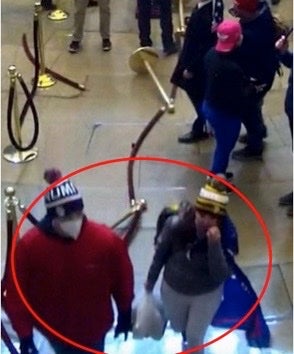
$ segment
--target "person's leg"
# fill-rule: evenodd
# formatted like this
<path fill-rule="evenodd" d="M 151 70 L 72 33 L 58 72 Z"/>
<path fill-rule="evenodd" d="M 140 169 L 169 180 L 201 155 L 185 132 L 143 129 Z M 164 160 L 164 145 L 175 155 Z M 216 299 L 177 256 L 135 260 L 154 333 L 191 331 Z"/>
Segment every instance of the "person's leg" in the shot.
<path fill-rule="evenodd" d="M 75 0 L 75 7 L 74 22 L 73 41 L 75 41 L 80 42 L 83 38 L 84 27 L 86 12 L 87 7 L 88 3 L 88 0 Z"/>
<path fill-rule="evenodd" d="M 260 102 L 251 102 L 243 111 L 244 115 L 242 121 L 246 129 L 247 133 L 245 141 L 246 145 L 244 148 L 234 151 L 232 155 L 233 159 L 241 161 L 258 160 L 262 160 L 263 146 L 263 138 L 265 137 L 266 131 L 265 124 L 264 126 L 261 110 L 261 106 Z"/>
<path fill-rule="evenodd" d="M 164 51 L 168 54 L 172 54 L 176 52 L 176 48 L 173 37 L 173 32 L 172 13 L 172 9 L 171 0 L 159 0 L 160 8 L 160 24 L 162 33 L 161 34 L 162 42 Z"/>
<path fill-rule="evenodd" d="M 187 343 L 188 341 L 187 349 L 191 349 L 204 343 L 204 339 L 206 331 L 212 320 L 221 302 L 223 291 L 223 284 L 216 289 L 208 293 L 203 294 L 199 295 L 193 297 L 193 300 L 189 310 L 188 320 L 187 322 L 186 329 Z M 197 350 L 197 354 L 204 354 L 204 348 L 202 351 Z"/>
<path fill-rule="evenodd" d="M 189 302 L 189 296 L 182 295 L 175 291 L 163 280 L 161 286 L 161 295 L 163 306 L 164 312 L 166 319 L 170 321 L 171 326 L 175 331 L 180 332 L 184 332 L 186 325 L 188 316 Z"/>
<path fill-rule="evenodd" d="M 198 99 L 196 99 L 194 104 L 195 110 L 197 114 L 197 119 L 195 119 L 192 126 L 192 130 L 195 136 L 203 136 L 204 133 L 206 138 L 207 136 L 208 138 L 206 123 L 205 115 L 203 113 L 202 107 L 203 101 Z"/>
<path fill-rule="evenodd" d="M 41 5 L 44 10 L 54 10 L 56 9 L 56 5 L 53 4 L 52 0 L 41 0 Z"/>
<path fill-rule="evenodd" d="M 288 118 L 292 141 L 293 141 L 293 91 L 292 87 L 291 87 L 287 89 L 286 94 L 284 108 L 285 108 L 285 112 Z"/>
<path fill-rule="evenodd" d="M 99 0 L 99 5 L 100 25 L 100 32 L 102 39 L 110 39 L 110 22 L 111 18 L 110 7 L 110 0 Z"/>
<path fill-rule="evenodd" d="M 267 129 L 265 125 L 262 112 L 262 108 L 264 101 L 265 95 L 271 89 L 273 78 L 263 89 L 263 90 L 253 95 L 244 107 L 243 112 L 242 122 L 247 130 L 246 144 L 245 148 L 238 150 L 234 151 L 232 155 L 233 159 L 241 161 L 260 160 L 262 159 L 263 145 L 263 140 L 267 135 Z"/>
<path fill-rule="evenodd" d="M 202 108 L 202 100 L 199 94 L 196 95 L 194 92 L 198 90 L 188 88 L 187 87 L 186 92 L 190 100 L 194 107 L 195 111 L 197 115 L 192 125 L 191 131 L 182 135 L 177 139 L 181 143 L 195 143 L 201 140 L 206 139 L 210 136 L 209 135 L 207 131 L 206 122 L 205 116 L 204 116 Z"/>
<path fill-rule="evenodd" d="M 152 42 L 150 38 L 151 28 L 151 0 L 137 0 L 137 5 L 138 25 L 139 33 L 140 45 L 143 46 L 152 46 Z"/>
<path fill-rule="evenodd" d="M 230 154 L 234 147 L 237 141 L 240 132 L 241 126 L 241 120 L 237 117 L 229 117 L 222 113 L 214 109 L 206 103 L 204 103 L 203 108 L 205 114 L 208 121 L 213 128 L 216 144 L 211 170 L 215 174 L 219 173 L 224 174 L 226 173 L 229 161 Z"/>
<path fill-rule="evenodd" d="M 263 97 L 259 97 L 253 104 L 249 109 L 251 108 L 251 112 L 250 110 L 244 122 L 245 127 L 248 132 L 248 139 L 247 144 L 249 150 L 256 151 L 261 151 L 262 153 L 263 147 L 263 138 L 267 135 L 262 112 L 263 102 Z"/>

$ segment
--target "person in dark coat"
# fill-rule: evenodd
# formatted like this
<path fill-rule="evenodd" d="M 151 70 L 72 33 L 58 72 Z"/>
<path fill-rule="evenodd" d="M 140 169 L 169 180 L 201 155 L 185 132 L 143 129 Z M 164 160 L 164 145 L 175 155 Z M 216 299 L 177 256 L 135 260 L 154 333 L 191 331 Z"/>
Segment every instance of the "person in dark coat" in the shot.
<path fill-rule="evenodd" d="M 253 93 L 251 98 L 243 111 L 242 122 L 246 129 L 247 133 L 246 138 L 242 137 L 241 142 L 246 143 L 246 147 L 233 152 L 232 158 L 240 161 L 261 160 L 263 151 L 263 140 L 267 135 L 266 127 L 263 120 L 262 111 L 263 100 L 267 92 L 271 89 L 275 75 L 278 69 L 278 61 L 275 46 L 275 29 L 274 20 L 269 7 L 265 1 L 255 0 L 236 0 L 232 9 L 230 10 L 233 15 L 239 18 L 242 29 L 243 37 L 242 45 L 238 49 L 238 61 L 247 76 L 256 87 L 255 93 Z"/>
<path fill-rule="evenodd" d="M 281 63 L 285 66 L 290 69 L 290 72 L 288 81 L 288 85 L 285 96 L 284 105 L 285 112 L 288 118 L 289 124 L 292 140 L 292 146 L 293 144 L 293 53 L 288 50 L 288 41 L 286 36 L 282 36 L 276 43 L 276 47 L 279 52 L 279 59 Z M 288 207 L 287 214 L 289 216 L 293 216 L 293 191 L 283 196 L 279 200 L 279 205 Z"/>
<path fill-rule="evenodd" d="M 177 52 L 177 48 L 175 44 L 173 34 L 172 11 L 172 7 L 171 0 L 157 0 L 159 6 L 160 12 L 160 17 L 161 35 L 163 50 L 166 55 L 170 55 Z M 137 13 L 139 34 L 140 46 L 144 47 L 153 45 L 150 35 L 151 35 L 151 22 L 152 4 L 153 4 L 152 0 L 137 0 Z"/>
<path fill-rule="evenodd" d="M 175 85 L 183 89 L 187 94 L 195 109 L 197 116 L 193 123 L 191 131 L 179 137 L 178 140 L 181 143 L 193 143 L 203 139 L 208 138 L 208 134 L 205 130 L 205 119 L 203 115 L 201 107 L 204 93 L 204 76 L 203 59 L 206 52 L 216 43 L 216 33 L 212 31 L 213 17 L 213 0 L 200 0 L 194 9 L 188 22 L 185 34 L 185 38 L 180 56 L 171 78 L 171 82 Z"/>

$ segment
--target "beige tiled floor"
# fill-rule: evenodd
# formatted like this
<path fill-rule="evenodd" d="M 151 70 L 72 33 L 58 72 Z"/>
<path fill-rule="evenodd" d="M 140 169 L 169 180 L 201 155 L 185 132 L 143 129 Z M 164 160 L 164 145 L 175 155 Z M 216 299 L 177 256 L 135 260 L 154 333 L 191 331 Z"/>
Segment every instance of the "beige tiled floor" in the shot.
<path fill-rule="evenodd" d="M 83 51 L 77 55 L 70 55 L 66 49 L 69 42 L 72 23 L 73 2 L 63 0 L 58 3 L 71 14 L 68 20 L 60 23 L 48 21 L 44 13 L 43 24 L 46 65 L 55 71 L 86 86 L 86 91 L 82 92 L 60 82 L 49 89 L 39 90 L 34 100 L 39 114 L 40 134 L 36 145 L 39 153 L 37 159 L 25 164 L 11 164 L 2 158 L 2 268 L 4 263 L 6 246 L 5 213 L 3 205 L 5 187 L 14 186 L 20 199 L 27 205 L 46 187 L 42 179 L 44 168 L 57 165 L 66 174 L 84 166 L 106 160 L 129 156 L 132 144 L 163 103 L 150 77 L 137 75 L 129 68 L 128 61 L 131 54 L 138 46 L 137 28 L 134 15 L 135 1 L 131 0 L 112 1 L 112 33 L 113 50 L 109 53 L 101 52 L 97 8 L 88 12 Z M 283 100 L 288 74 L 286 69 L 283 78 L 277 77 L 273 88 L 266 98 L 264 110 L 269 133 L 263 162 L 243 163 L 231 161 L 230 168 L 235 174 L 234 183 L 255 206 L 266 225 L 270 236 L 273 253 L 272 279 L 262 302 L 262 307 L 269 324 L 273 339 L 272 348 L 264 353 L 293 353 L 292 340 L 293 264 L 292 245 L 292 220 L 287 217 L 284 209 L 277 206 L 278 198 L 292 189 L 292 164 L 291 141 L 287 120 L 283 110 Z M 148 203 L 148 210 L 144 215 L 140 230 L 130 250 L 135 269 L 136 281 L 136 292 L 140 292 L 152 255 L 152 241 L 157 214 L 163 206 L 187 198 L 193 200 L 204 179 L 202 174 L 192 169 L 151 161 L 136 161 L 134 172 L 135 187 L 137 198 L 145 198 Z M 32 49 L 33 1 L 17 0 L 2 0 L 1 77 L 2 151 L 9 143 L 6 127 L 6 114 L 9 84 L 7 68 L 14 63 L 28 84 L 33 76 L 33 67 L 27 59 L 21 44 L 21 37 L 24 32 Z M 139 152 L 140 156 L 155 156 L 178 160 L 209 168 L 213 147 L 212 140 L 193 145 L 179 145 L 176 136 L 187 131 L 193 120 L 193 109 L 185 94 L 179 90 L 176 101 L 176 113 L 170 114 L 166 113 L 148 136 Z M 75 176 L 74 180 L 83 193 L 87 215 L 110 225 L 120 217 L 128 207 L 126 168 L 128 164 L 124 162 L 99 167 Z M 232 196 L 229 210 L 239 230 L 240 253 L 237 259 L 258 291 L 263 287 L 268 259 L 268 245 L 260 223 L 249 208 L 239 196 Z M 107 341 L 107 350 L 110 354 L 121 353 L 173 353 L 180 350 L 180 337 L 169 330 L 163 340 L 156 342 L 150 340 L 121 342 L 112 340 L 111 333 Z M 248 348 L 242 331 L 236 331 L 225 339 L 207 349 L 208 354 L 229 354 L 262 353 L 257 350 Z M 164 88 L 170 93 L 169 78 L 177 57 L 160 58 L 154 69 Z M 292 0 L 281 0 L 281 4 L 273 9 L 286 20 L 292 22 Z M 24 139 L 29 139 L 32 129 L 29 114 L 22 131 Z M 157 20 L 153 24 L 155 46 L 160 50 L 160 34 Z M 38 219 L 45 212 L 41 201 L 32 211 Z M 45 342 L 41 337 L 39 342 L 41 354 L 51 354 Z M 207 335 L 208 339 L 220 334 L 219 330 L 210 327 Z M 18 97 L 20 108 L 24 101 L 24 95 L 19 90 Z M 2 344 L 1 353 L 8 353 Z M 22 229 L 30 227 L 27 222 Z"/>

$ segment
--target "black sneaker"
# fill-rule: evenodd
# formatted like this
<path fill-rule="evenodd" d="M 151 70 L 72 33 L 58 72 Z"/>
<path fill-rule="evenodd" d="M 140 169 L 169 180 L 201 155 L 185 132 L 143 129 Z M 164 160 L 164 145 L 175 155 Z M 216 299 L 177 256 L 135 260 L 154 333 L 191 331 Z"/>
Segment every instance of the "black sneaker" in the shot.
<path fill-rule="evenodd" d="M 289 193 L 281 197 L 280 197 L 279 201 L 279 205 L 284 206 L 292 206 L 293 204 L 293 192 Z"/>
<path fill-rule="evenodd" d="M 225 173 L 225 179 L 229 182 L 231 182 L 233 180 L 234 176 L 233 172 L 228 171 L 226 172 Z"/>
<path fill-rule="evenodd" d="M 103 39 L 102 42 L 102 47 L 103 51 L 110 51 L 112 49 L 112 45 L 110 39 Z"/>
<path fill-rule="evenodd" d="M 247 144 L 248 142 L 248 136 L 247 134 L 243 134 L 239 136 L 241 137 L 238 138 L 238 142 L 243 144 Z"/>
<path fill-rule="evenodd" d="M 169 56 L 174 54 L 178 52 L 178 49 L 175 44 L 172 44 L 172 45 L 166 48 L 164 48 L 164 51 L 163 49 L 165 56 Z"/>
<path fill-rule="evenodd" d="M 196 143 L 202 140 L 208 139 L 209 138 L 209 134 L 205 132 L 198 133 L 196 134 L 191 131 L 178 137 L 178 141 L 179 143 L 183 143 L 187 144 Z"/>
<path fill-rule="evenodd" d="M 97 7 L 98 5 L 98 1 L 93 0 L 89 0 L 87 7 Z"/>
<path fill-rule="evenodd" d="M 239 139 L 238 140 L 239 143 L 246 144 L 248 143 L 248 137 L 247 133 L 240 135 Z M 267 130 L 265 126 L 264 131 L 262 137 L 264 139 L 266 139 L 268 135 L 267 134 Z"/>
<path fill-rule="evenodd" d="M 43 10 L 46 11 L 55 11 L 57 8 L 57 6 L 53 4 L 52 5 L 44 6 L 42 6 Z"/>
<path fill-rule="evenodd" d="M 78 53 L 81 49 L 80 42 L 78 41 L 72 41 L 69 46 L 68 49 L 69 52 L 73 54 L 76 53 Z"/>
<path fill-rule="evenodd" d="M 143 47 L 152 47 L 153 45 L 153 43 L 151 39 L 147 39 L 145 40 L 141 40 L 140 42 L 140 46 Z"/>
<path fill-rule="evenodd" d="M 245 148 L 233 151 L 232 155 L 232 159 L 240 161 L 245 161 L 243 162 L 250 161 L 258 161 L 262 160 L 262 152 L 256 152 L 249 149 L 247 148 L 249 147 L 245 147 Z"/>
<path fill-rule="evenodd" d="M 56 10 L 57 6 L 51 2 L 53 1 L 51 0 L 41 0 L 41 5 L 43 9 L 43 10 L 47 11 L 51 11 L 49 10 L 53 11 Z"/>

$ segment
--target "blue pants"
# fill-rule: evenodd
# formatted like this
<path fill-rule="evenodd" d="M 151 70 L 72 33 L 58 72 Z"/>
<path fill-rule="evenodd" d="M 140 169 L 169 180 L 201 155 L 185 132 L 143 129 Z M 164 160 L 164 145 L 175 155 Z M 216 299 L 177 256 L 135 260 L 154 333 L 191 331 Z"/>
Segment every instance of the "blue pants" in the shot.
<path fill-rule="evenodd" d="M 214 108 L 205 100 L 202 107 L 205 117 L 210 124 L 213 129 L 216 142 L 216 145 L 212 164 L 211 171 L 216 174 L 220 173 L 224 174 L 226 171 L 228 166 L 230 154 L 234 147 L 238 138 L 240 132 L 241 126 L 241 118 L 237 116 L 230 116 Z"/>
<path fill-rule="evenodd" d="M 63 342 L 57 341 L 52 341 L 54 340 L 50 341 L 50 342 L 56 354 L 85 354 L 89 352 L 87 350 L 87 352 L 82 350 L 75 347 L 73 347 Z M 105 338 L 104 336 L 102 339 L 93 346 L 90 347 L 93 349 L 95 349 L 99 351 L 104 352 Z"/>

